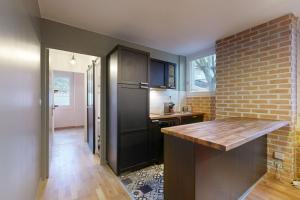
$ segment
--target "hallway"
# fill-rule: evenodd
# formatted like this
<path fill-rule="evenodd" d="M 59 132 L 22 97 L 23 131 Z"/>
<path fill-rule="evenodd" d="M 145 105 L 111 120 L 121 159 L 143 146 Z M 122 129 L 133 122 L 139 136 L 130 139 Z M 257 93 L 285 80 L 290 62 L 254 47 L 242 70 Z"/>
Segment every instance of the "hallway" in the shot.
<path fill-rule="evenodd" d="M 125 200 L 130 199 L 123 187 L 119 182 L 118 179 L 107 166 L 103 167 L 99 165 L 99 158 L 91 153 L 86 142 L 84 142 L 84 128 L 80 129 L 66 129 L 55 131 L 53 139 L 52 154 L 52 158 L 50 166 L 50 176 L 48 180 L 42 183 L 40 189 L 39 200 L 91 200 L 103 200 L 107 199 L 112 200 Z"/>

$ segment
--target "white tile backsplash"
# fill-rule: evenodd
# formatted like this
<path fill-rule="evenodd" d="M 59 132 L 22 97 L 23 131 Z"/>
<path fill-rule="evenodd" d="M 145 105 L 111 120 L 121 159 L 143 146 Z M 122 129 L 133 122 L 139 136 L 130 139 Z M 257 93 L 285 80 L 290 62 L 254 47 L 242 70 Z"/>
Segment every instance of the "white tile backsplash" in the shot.
<path fill-rule="evenodd" d="M 181 111 L 181 107 L 186 104 L 185 103 L 186 92 L 184 91 L 179 91 L 171 89 L 166 90 L 160 89 L 150 89 L 150 113 L 155 114 L 159 114 L 163 113 L 164 105 L 165 102 L 169 102 L 169 96 L 171 96 L 171 99 L 174 104 L 175 102 L 175 111 L 177 112 Z"/>

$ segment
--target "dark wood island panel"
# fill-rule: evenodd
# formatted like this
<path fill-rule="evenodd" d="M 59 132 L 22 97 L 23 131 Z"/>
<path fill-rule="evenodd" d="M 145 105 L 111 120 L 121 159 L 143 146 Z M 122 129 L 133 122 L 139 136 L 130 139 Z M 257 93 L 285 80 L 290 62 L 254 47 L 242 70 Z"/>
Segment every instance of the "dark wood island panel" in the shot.
<path fill-rule="evenodd" d="M 164 165 L 165 169 L 165 185 L 164 192 L 166 200 L 215 200 L 219 199 L 226 200 L 233 200 L 238 199 L 267 172 L 267 137 L 263 136 L 231 151 L 226 152 L 217 150 L 172 136 L 165 135 L 165 161 Z"/>
<path fill-rule="evenodd" d="M 267 171 L 267 133 L 288 125 L 288 122 L 269 120 L 234 118 L 227 119 L 181 126 L 161 129 L 164 133 L 164 194 L 166 200 L 236 200 L 243 196 Z M 225 136 L 221 132 L 226 131 L 226 142 L 219 140 L 217 136 Z M 211 136 L 209 130 L 210 125 L 213 126 Z M 227 149 L 227 144 L 234 148 Z M 193 130 L 190 136 L 188 130 Z M 214 145 L 211 145 L 213 139 L 215 141 Z M 231 136 L 229 127 L 231 127 L 232 131 Z M 184 137 L 180 134 L 182 129 Z M 197 136 L 194 140 L 190 138 Z M 217 133 L 217 126 L 220 133 Z M 215 148 L 222 146 L 224 148 Z M 227 126 L 226 122 L 230 123 Z M 171 131 L 176 130 L 176 133 Z M 209 140 L 202 139 L 209 138 Z"/>

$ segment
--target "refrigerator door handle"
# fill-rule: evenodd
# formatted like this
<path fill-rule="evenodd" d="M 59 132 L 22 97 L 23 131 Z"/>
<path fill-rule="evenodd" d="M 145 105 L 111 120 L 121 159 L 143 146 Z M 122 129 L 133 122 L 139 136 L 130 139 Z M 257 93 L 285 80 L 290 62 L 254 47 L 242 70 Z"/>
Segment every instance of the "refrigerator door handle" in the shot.
<path fill-rule="evenodd" d="M 150 87 L 141 85 L 140 88 L 143 89 L 148 89 Z"/>
<path fill-rule="evenodd" d="M 149 85 L 149 83 L 144 82 L 140 82 L 140 85 Z"/>

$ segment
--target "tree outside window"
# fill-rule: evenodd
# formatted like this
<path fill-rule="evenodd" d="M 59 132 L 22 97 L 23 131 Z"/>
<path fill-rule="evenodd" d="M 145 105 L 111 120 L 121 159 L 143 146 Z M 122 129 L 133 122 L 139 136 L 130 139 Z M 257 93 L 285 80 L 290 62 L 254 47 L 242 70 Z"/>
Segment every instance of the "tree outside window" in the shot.
<path fill-rule="evenodd" d="M 58 77 L 54 77 L 54 91 L 55 89 L 54 98 L 54 104 L 60 106 L 70 106 L 70 96 L 71 98 L 70 91 L 70 83 L 71 85 L 70 77 L 56 76 Z"/>
<path fill-rule="evenodd" d="M 190 67 L 191 71 L 190 78 L 190 91 L 193 92 L 214 92 L 216 87 L 216 56 L 215 54 L 204 57 L 195 59 L 190 62 Z"/>

